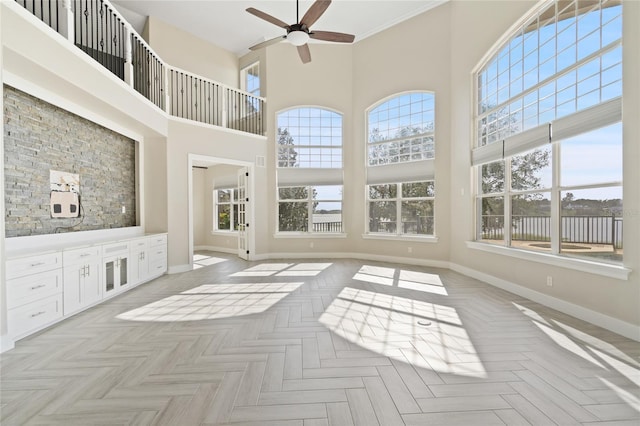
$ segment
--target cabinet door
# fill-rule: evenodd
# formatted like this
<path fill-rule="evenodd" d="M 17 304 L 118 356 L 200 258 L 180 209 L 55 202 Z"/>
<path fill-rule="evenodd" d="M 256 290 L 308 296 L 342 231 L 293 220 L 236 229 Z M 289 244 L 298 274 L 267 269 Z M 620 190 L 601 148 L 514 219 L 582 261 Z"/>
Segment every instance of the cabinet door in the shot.
<path fill-rule="evenodd" d="M 64 268 L 63 293 L 63 311 L 64 315 L 68 315 L 77 311 L 82 307 L 82 303 L 81 288 L 82 284 L 84 267 L 83 265 L 73 265 Z"/>
<path fill-rule="evenodd" d="M 83 284 L 81 290 L 82 302 L 83 306 L 89 305 L 101 300 L 102 296 L 100 281 L 99 276 L 100 265 L 98 261 L 96 261 L 86 265 L 86 266 Z"/>
<path fill-rule="evenodd" d="M 129 261 L 128 256 L 119 256 L 115 257 L 107 258 L 103 260 L 104 278 L 103 294 L 106 296 L 118 292 L 123 287 L 128 285 L 129 281 L 129 269 L 128 265 Z"/>
<path fill-rule="evenodd" d="M 117 266 L 118 258 L 110 258 L 104 260 L 104 283 L 103 294 L 107 295 L 112 294 L 117 291 L 118 287 L 118 283 L 119 273 Z"/>
<path fill-rule="evenodd" d="M 119 287 L 123 287 L 129 285 L 129 261 L 128 257 L 123 257 L 119 258 L 118 265 L 118 279 Z"/>
<path fill-rule="evenodd" d="M 148 265 L 147 250 L 144 250 L 132 253 L 130 268 L 130 278 L 133 285 L 136 285 L 146 279 L 148 275 Z"/>

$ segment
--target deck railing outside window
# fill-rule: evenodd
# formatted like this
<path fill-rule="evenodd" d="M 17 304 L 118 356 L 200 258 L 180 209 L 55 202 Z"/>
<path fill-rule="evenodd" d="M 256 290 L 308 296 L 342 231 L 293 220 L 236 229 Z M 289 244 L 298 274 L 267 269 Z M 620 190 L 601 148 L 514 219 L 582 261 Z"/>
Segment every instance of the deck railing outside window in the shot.
<path fill-rule="evenodd" d="M 15 0 L 19 4 L 86 53 L 158 107 L 173 116 L 259 135 L 264 135 L 264 99 L 225 85 L 170 66 L 162 61 L 155 52 L 107 0 Z"/>
<path fill-rule="evenodd" d="M 563 243 L 612 245 L 614 249 L 623 249 L 622 233 L 623 227 L 623 218 L 614 216 L 561 216 L 561 231 Z M 511 217 L 512 223 L 512 229 L 511 240 L 516 241 L 551 242 L 551 218 L 547 216 L 523 216 L 515 215 Z M 482 240 L 503 240 L 505 236 L 504 215 L 482 215 Z"/>

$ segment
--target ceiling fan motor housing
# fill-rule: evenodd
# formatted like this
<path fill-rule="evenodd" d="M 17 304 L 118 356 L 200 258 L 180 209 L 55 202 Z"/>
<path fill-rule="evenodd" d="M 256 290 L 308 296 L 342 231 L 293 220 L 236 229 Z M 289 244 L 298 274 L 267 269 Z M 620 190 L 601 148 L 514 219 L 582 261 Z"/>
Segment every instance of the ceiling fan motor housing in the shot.
<path fill-rule="evenodd" d="M 306 26 L 299 24 L 291 25 L 286 37 L 287 41 L 295 46 L 301 46 L 307 43 L 309 39 L 309 32 Z"/>

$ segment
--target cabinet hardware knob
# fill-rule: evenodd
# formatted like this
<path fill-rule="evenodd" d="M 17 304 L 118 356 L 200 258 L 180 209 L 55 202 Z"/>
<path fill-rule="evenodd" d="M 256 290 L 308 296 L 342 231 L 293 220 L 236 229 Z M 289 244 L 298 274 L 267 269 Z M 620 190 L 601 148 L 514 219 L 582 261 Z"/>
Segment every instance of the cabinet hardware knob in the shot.
<path fill-rule="evenodd" d="M 31 290 L 35 290 L 46 286 L 44 284 L 40 284 L 42 285 L 39 285 L 31 287 Z"/>
<path fill-rule="evenodd" d="M 39 316 L 46 313 L 46 311 L 40 311 L 40 312 L 33 314 L 29 317 L 33 318 Z"/>
<path fill-rule="evenodd" d="M 45 262 L 36 262 L 38 263 L 34 263 L 29 266 L 33 267 L 40 266 L 45 264 Z"/>

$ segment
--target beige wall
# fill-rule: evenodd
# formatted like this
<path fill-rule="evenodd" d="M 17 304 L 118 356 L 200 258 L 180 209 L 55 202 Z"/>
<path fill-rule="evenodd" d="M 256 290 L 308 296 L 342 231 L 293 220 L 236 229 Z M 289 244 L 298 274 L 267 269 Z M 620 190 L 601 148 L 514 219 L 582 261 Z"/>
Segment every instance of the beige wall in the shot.
<path fill-rule="evenodd" d="M 169 248 L 169 266 L 180 270 L 190 264 L 189 253 L 189 195 L 188 180 L 190 172 L 189 165 L 189 154 L 254 163 L 256 155 L 265 155 L 266 148 L 264 138 L 257 136 L 248 136 L 237 132 L 214 128 L 206 125 L 194 125 L 184 120 L 169 119 L 169 133 L 167 147 L 168 216 Z M 268 242 L 264 235 L 256 236 L 256 245 L 254 249 L 256 253 L 266 253 L 268 249 Z M 266 179 L 264 168 L 255 167 L 255 182 L 264 183 Z M 256 205 L 265 205 L 267 201 L 264 193 L 258 190 L 255 194 Z M 262 215 L 256 215 L 256 233 L 266 227 Z"/>
<path fill-rule="evenodd" d="M 192 168 L 192 175 L 193 207 L 193 232 L 194 238 L 193 242 L 194 246 L 198 246 L 205 245 L 206 237 L 210 230 L 205 221 L 206 207 L 206 169 Z"/>
<path fill-rule="evenodd" d="M 489 253 L 467 248 L 465 242 L 473 239 L 474 204 L 471 195 L 470 150 L 473 144 L 471 123 L 472 111 L 472 71 L 484 55 L 509 27 L 533 6 L 534 2 L 492 2 L 456 1 L 451 3 L 452 15 L 450 35 L 452 56 L 451 65 L 451 120 L 452 124 L 451 191 L 451 249 L 449 255 L 451 262 L 519 285 L 523 287 L 635 325 L 640 325 L 640 280 L 638 272 L 640 265 L 640 235 L 638 223 L 640 219 L 637 161 L 639 156 L 640 132 L 638 93 L 640 61 L 637 42 L 640 38 L 637 22 L 640 22 L 640 2 L 625 2 L 624 39 L 637 41 L 624 44 L 624 144 L 625 148 L 624 179 L 624 204 L 625 208 L 624 235 L 625 266 L 634 269 L 628 281 L 619 280 L 536 262 Z M 547 275 L 553 276 L 553 287 L 546 287 Z"/>
<path fill-rule="evenodd" d="M 145 29 L 147 36 L 147 42 L 165 63 L 227 85 L 236 88 L 238 87 L 239 72 L 238 59 L 235 54 L 204 40 L 192 35 L 152 16 L 148 20 Z"/>
<path fill-rule="evenodd" d="M 352 143 L 352 108 L 353 92 L 352 46 L 340 45 L 310 44 L 312 62 L 303 65 L 295 48 L 287 43 L 281 43 L 268 48 L 267 54 L 268 60 L 266 71 L 269 76 L 267 84 L 268 98 L 266 115 L 267 119 L 267 155 L 266 159 L 268 178 L 263 190 L 268 196 L 269 204 L 260 212 L 268 219 L 267 226 L 270 252 L 281 253 L 322 252 L 346 252 L 351 250 L 351 242 L 344 239 L 309 239 L 273 238 L 276 228 L 277 204 L 276 200 L 275 151 L 275 135 L 277 131 L 275 120 L 277 112 L 296 106 L 318 106 L 334 110 L 343 114 L 343 142 L 345 149 L 344 158 L 345 170 L 354 166 L 348 152 L 348 148 Z M 349 196 L 349 183 L 345 182 L 345 190 L 343 210 L 349 213 L 354 207 Z M 344 217 L 347 232 L 352 235 L 355 229 L 353 217 L 349 216 Z M 314 249 L 310 250 L 310 240 L 314 240 Z"/>
<path fill-rule="evenodd" d="M 449 110 L 450 60 L 451 52 L 448 33 L 450 14 L 450 5 L 444 5 L 362 41 L 354 45 L 354 63 L 353 140 L 347 143 L 352 156 L 349 180 L 355 184 L 348 197 L 353 198 L 353 218 L 357 225 L 353 230 L 355 236 L 354 251 L 382 255 L 399 256 L 422 260 L 447 261 L 449 248 L 449 222 L 450 196 L 449 191 L 450 133 Z M 435 165 L 436 192 L 435 211 L 436 234 L 439 239 L 437 243 L 413 241 L 387 241 L 363 239 L 365 211 L 365 174 L 362 167 L 365 163 L 366 121 L 366 110 L 376 103 L 392 95 L 411 90 L 431 91 L 435 93 L 436 116 L 435 131 L 436 146 Z"/>
<path fill-rule="evenodd" d="M 142 168 L 144 191 L 144 202 L 142 207 L 144 220 L 142 224 L 146 232 L 167 232 L 168 227 L 167 206 L 167 140 L 164 136 L 157 138 L 146 138 L 143 145 L 144 153 L 143 157 L 144 163 Z"/>

